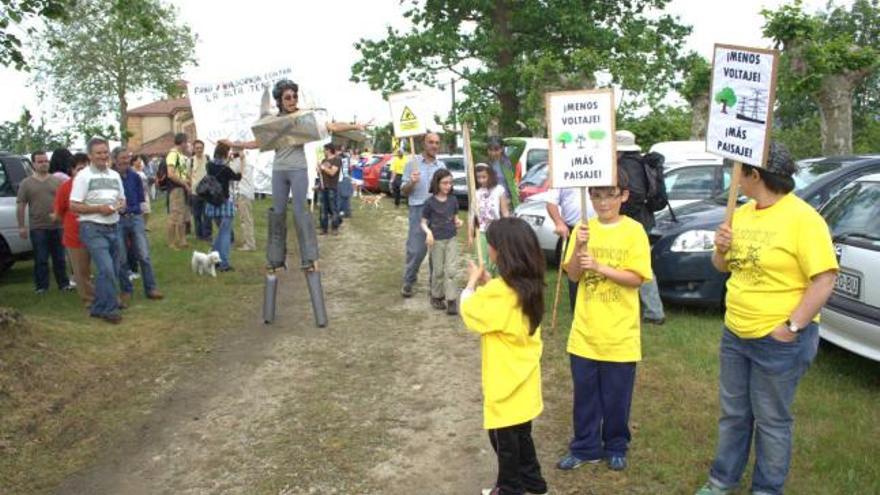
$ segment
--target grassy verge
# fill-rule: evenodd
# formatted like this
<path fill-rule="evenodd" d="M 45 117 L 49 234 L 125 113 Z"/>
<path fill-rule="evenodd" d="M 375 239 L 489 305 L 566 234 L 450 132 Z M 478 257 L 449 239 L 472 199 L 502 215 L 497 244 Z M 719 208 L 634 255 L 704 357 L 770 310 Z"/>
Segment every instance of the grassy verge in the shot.
<path fill-rule="evenodd" d="M 631 419 L 632 439 L 629 470 L 616 474 L 603 467 L 591 466 L 572 473 L 554 473 L 557 487 L 589 487 L 595 493 L 691 493 L 704 482 L 714 454 L 718 413 L 718 350 L 722 318 L 721 312 L 667 307 L 667 324 L 661 327 L 644 326 L 642 342 L 644 360 L 639 365 Z M 787 492 L 801 494 L 856 493 L 877 493 L 880 488 L 880 466 L 876 463 L 877 443 L 880 438 L 880 364 L 864 359 L 823 342 L 815 362 L 801 382 L 794 406 L 795 436 L 792 468 L 787 485 Z M 545 453 L 544 459 L 556 459 L 564 453 L 571 434 L 571 397 L 570 374 L 565 346 L 571 319 L 564 285 L 560 308 L 559 330 L 554 334 L 545 331 L 545 412 L 536 442 Z M 547 308 L 551 308 L 556 277 L 555 273 L 548 275 Z"/>
<path fill-rule="evenodd" d="M 218 336 L 242 326 L 246 308 L 252 307 L 260 292 L 263 252 L 232 252 L 232 262 L 237 271 L 218 275 L 217 279 L 196 277 L 189 269 L 191 250 L 175 251 L 166 248 L 164 233 L 165 212 L 158 212 L 150 218 L 151 253 L 160 289 L 167 297 L 161 301 L 146 300 L 139 280 L 135 281 L 135 297 L 120 326 L 110 325 L 88 316 L 75 294 L 53 290 L 41 297 L 34 295 L 31 282 L 32 262 L 20 262 L 0 278 L 1 305 L 18 309 L 25 317 L 25 324 L 0 332 L 0 485 L 5 493 L 31 493 L 48 491 L 64 477 L 88 464 L 98 452 L 139 418 L 149 413 L 156 396 L 172 387 L 181 372 L 207 355 Z M 256 202 L 255 216 L 258 247 L 265 246 L 265 212 L 269 201 Z M 199 241 L 191 247 L 205 251 L 209 244 Z"/>

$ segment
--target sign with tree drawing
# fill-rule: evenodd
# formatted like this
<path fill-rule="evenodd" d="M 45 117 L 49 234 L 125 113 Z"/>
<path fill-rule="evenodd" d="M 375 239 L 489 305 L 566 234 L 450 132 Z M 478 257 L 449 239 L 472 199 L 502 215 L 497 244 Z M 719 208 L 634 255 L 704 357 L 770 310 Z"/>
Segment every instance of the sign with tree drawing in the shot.
<path fill-rule="evenodd" d="M 545 94 L 550 152 L 549 157 L 551 185 L 557 188 L 582 187 L 612 185 L 616 184 L 616 147 L 614 139 L 615 123 L 615 107 L 613 89 L 600 89 L 593 90 L 553 92 Z"/>
<path fill-rule="evenodd" d="M 727 45 L 716 44 L 712 73 L 711 101 L 706 141 L 707 151 L 738 162 L 755 166 L 764 166 L 769 146 L 773 106 L 775 95 L 777 68 L 779 55 L 777 51 Z"/>
<path fill-rule="evenodd" d="M 427 133 L 427 123 L 430 116 L 424 104 L 424 99 L 420 93 L 415 91 L 390 94 L 388 98 L 391 110 L 394 133 L 395 137 L 399 138 L 417 136 Z"/>

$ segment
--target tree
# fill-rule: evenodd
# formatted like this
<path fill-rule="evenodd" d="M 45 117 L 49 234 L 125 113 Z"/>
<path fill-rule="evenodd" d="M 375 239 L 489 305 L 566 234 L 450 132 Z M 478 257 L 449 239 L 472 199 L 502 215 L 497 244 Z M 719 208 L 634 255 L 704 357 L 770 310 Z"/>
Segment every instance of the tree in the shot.
<path fill-rule="evenodd" d="M 606 137 L 606 132 L 601 129 L 593 129 L 588 132 L 589 139 L 594 141 L 594 148 L 598 148 L 600 141 Z"/>
<path fill-rule="evenodd" d="M 22 42 L 15 30 L 16 27 L 23 31 L 24 36 L 30 37 L 35 34 L 36 28 L 32 25 L 25 25 L 37 18 L 52 20 L 67 18 L 67 14 L 76 4 L 76 0 L 0 0 L 0 66 L 13 66 L 20 71 L 29 68 L 22 49 Z"/>
<path fill-rule="evenodd" d="M 57 133 L 47 128 L 43 119 L 38 124 L 34 121 L 32 114 L 24 107 L 20 118 L 15 121 L 8 121 L 0 125 L 0 150 L 20 154 L 26 154 L 36 150 L 51 150 L 63 147 L 68 147 L 72 137 L 66 133 Z"/>
<path fill-rule="evenodd" d="M 810 14 L 804 12 L 802 3 L 798 0 L 794 4 L 782 6 L 777 11 L 762 10 L 765 20 L 764 35 L 773 39 L 782 51 L 779 89 L 780 99 L 791 99 L 809 94 L 818 106 L 823 155 L 852 153 L 853 143 L 853 101 L 859 87 L 869 80 L 877 81 L 876 76 L 880 62 L 880 11 L 877 0 L 856 0 L 849 11 L 842 7 L 831 7 L 826 11 Z"/>
<path fill-rule="evenodd" d="M 722 104 L 722 113 L 727 113 L 727 108 L 735 105 L 737 101 L 737 97 L 733 89 L 729 87 L 725 87 L 715 95 L 715 101 Z"/>
<path fill-rule="evenodd" d="M 172 95 L 182 89 L 178 87 L 184 65 L 193 63 L 195 38 L 188 26 L 180 22 L 175 8 L 165 5 L 158 0 L 80 0 L 76 18 L 64 23 L 48 26 L 38 47 L 40 64 L 37 68 L 43 90 L 50 93 L 70 111 L 79 127 L 88 126 L 112 112 L 117 120 L 121 141 L 126 142 L 129 136 L 127 129 L 128 95 L 135 92 L 153 90 Z"/>
<path fill-rule="evenodd" d="M 682 67 L 684 78 L 682 82 L 676 85 L 677 90 L 690 105 L 692 117 L 690 135 L 691 140 L 705 140 L 708 122 L 709 104 L 709 94 L 711 90 L 711 64 L 699 54 L 692 52 L 684 60 Z"/>
<path fill-rule="evenodd" d="M 401 31 L 388 27 L 384 40 L 359 40 L 355 45 L 362 57 L 352 67 L 352 81 L 366 83 L 373 89 L 388 93 L 406 88 L 413 82 L 440 88 L 451 74 L 465 82 L 460 93 L 463 97 L 457 104 L 458 121 L 468 120 L 484 131 L 496 120 L 501 133 L 508 135 L 530 132 L 539 136 L 545 132 L 543 93 L 555 89 L 591 88 L 596 85 L 595 73 L 606 70 L 623 89 L 645 94 L 662 95 L 671 86 L 683 39 L 691 31 L 669 15 L 645 15 L 647 9 L 661 10 L 670 0 L 633 0 L 622 2 L 575 0 L 548 0 L 540 2 L 521 0 L 434 0 L 409 3 L 403 14 L 412 24 L 412 29 Z"/>
<path fill-rule="evenodd" d="M 657 142 L 687 140 L 689 135 L 692 121 L 691 111 L 686 107 L 671 107 L 660 105 L 646 113 L 635 105 L 627 105 L 618 108 L 616 121 L 618 129 L 625 129 L 634 133 L 640 146 L 646 151 Z"/>
<path fill-rule="evenodd" d="M 557 136 L 556 141 L 562 144 L 562 148 L 565 149 L 567 144 L 569 144 L 573 141 L 573 137 L 571 133 L 567 131 L 564 131 Z"/>

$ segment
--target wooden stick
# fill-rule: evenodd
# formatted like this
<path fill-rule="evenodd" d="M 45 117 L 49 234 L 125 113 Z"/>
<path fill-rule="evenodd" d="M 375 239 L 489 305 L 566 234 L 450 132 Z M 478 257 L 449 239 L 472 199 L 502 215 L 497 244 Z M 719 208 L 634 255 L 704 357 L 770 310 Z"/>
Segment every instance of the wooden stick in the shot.
<path fill-rule="evenodd" d="M 475 217 L 476 201 L 476 190 L 475 167 L 471 147 L 469 124 L 465 121 L 462 125 L 463 140 L 463 144 L 465 156 L 465 162 L 467 167 L 468 181 L 469 207 L 468 222 L 472 222 Z M 482 244 L 478 237 L 475 243 L 478 261 L 478 265 L 482 268 L 484 264 L 483 259 L 483 253 Z"/>
<path fill-rule="evenodd" d="M 736 207 L 739 194 L 739 186 L 742 174 L 742 162 L 734 162 L 728 199 L 725 214 L 724 224 L 732 228 L 732 218 Z"/>
<path fill-rule="evenodd" d="M 557 322 L 558 306 L 560 299 L 562 277 L 565 255 L 566 254 L 571 237 L 571 232 L 563 244 L 563 248 L 560 254 L 556 287 L 551 324 L 551 330 L 554 334 L 557 329 Z"/>

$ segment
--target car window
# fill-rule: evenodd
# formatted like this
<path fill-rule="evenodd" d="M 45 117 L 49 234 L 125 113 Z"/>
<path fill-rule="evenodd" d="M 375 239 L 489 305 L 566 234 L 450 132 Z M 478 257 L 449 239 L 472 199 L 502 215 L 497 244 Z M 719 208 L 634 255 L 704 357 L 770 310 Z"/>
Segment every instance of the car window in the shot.
<path fill-rule="evenodd" d="M 543 185 L 547 178 L 548 172 L 547 162 L 543 162 L 530 169 L 522 179 L 521 184 L 537 186 Z"/>
<path fill-rule="evenodd" d="M 445 165 L 448 170 L 453 171 L 465 171 L 464 164 L 464 160 L 461 158 L 450 158 L 442 158 L 441 160 Z"/>
<path fill-rule="evenodd" d="M 12 185 L 6 171 L 5 165 L 0 161 L 0 197 L 10 197 L 15 195 L 13 189 Z"/>
<path fill-rule="evenodd" d="M 715 189 L 716 167 L 688 167 L 671 171 L 665 175 L 664 180 L 666 187 L 668 196 L 670 200 L 684 199 L 702 199 L 711 197 Z"/>
<path fill-rule="evenodd" d="M 531 170 L 535 166 L 541 163 L 548 161 L 548 150 L 544 149 L 533 149 L 528 152 L 527 156 L 526 169 Z"/>
<path fill-rule="evenodd" d="M 797 172 L 794 176 L 795 184 L 795 191 L 799 191 L 803 189 L 825 174 L 838 170 L 843 164 L 839 162 L 827 162 L 823 161 L 807 164 L 799 167 Z"/>
<path fill-rule="evenodd" d="M 872 182 L 856 182 L 844 189 L 825 206 L 822 212 L 834 237 L 846 234 L 858 234 L 875 239 L 880 238 L 880 183 Z"/>

